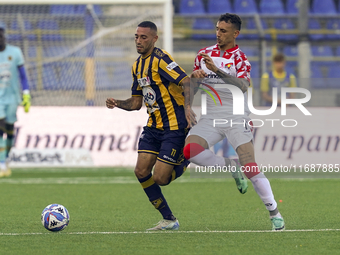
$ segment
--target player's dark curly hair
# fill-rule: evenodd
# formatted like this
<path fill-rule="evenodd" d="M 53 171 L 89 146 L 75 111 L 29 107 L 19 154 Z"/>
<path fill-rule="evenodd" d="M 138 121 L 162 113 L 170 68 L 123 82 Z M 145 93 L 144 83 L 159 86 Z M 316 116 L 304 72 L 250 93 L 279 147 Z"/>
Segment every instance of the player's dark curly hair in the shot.
<path fill-rule="evenodd" d="M 153 22 L 149 21 L 145 21 L 141 22 L 138 26 L 139 27 L 150 28 L 150 29 L 155 31 L 156 33 L 157 31 L 157 27 Z"/>
<path fill-rule="evenodd" d="M 226 13 L 224 14 L 222 14 L 219 19 L 219 22 L 223 21 L 227 23 L 229 22 L 234 25 L 235 28 L 240 31 L 241 29 L 242 20 L 241 19 L 238 15 L 234 14 Z"/>

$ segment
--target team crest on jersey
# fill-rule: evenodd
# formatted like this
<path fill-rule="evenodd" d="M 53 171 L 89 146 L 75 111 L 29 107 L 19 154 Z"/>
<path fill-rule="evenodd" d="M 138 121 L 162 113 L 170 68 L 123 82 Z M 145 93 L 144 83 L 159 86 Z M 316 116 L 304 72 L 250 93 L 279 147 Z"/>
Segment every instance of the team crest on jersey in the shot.
<path fill-rule="evenodd" d="M 8 60 L 11 61 L 12 59 L 12 57 L 10 56 L 8 56 Z"/>
<path fill-rule="evenodd" d="M 164 57 L 166 55 L 158 49 L 157 49 L 153 52 L 160 57 Z"/>

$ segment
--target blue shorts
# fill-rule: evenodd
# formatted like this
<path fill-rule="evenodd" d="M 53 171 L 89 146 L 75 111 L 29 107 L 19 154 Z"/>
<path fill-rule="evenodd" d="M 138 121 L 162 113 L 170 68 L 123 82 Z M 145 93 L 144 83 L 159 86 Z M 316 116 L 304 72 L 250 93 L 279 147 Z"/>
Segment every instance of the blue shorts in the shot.
<path fill-rule="evenodd" d="M 139 140 L 138 149 L 138 153 L 148 153 L 157 155 L 158 160 L 168 164 L 175 165 L 180 165 L 184 160 L 183 149 L 188 131 L 188 129 L 173 130 L 163 131 L 158 129 L 145 126 Z"/>
<path fill-rule="evenodd" d="M 9 124 L 14 124 L 17 120 L 17 116 L 16 111 L 17 113 L 18 104 L 14 103 L 16 104 L 0 104 L 0 119 L 5 119 L 5 122 Z"/>

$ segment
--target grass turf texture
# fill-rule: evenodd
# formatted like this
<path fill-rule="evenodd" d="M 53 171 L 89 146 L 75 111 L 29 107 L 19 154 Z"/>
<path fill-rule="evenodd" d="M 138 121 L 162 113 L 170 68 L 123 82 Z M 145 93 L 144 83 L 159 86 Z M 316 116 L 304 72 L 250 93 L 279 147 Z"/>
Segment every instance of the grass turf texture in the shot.
<path fill-rule="evenodd" d="M 216 254 L 335 254 L 340 252 L 340 231 L 306 232 L 274 232 L 226 233 L 210 232 L 200 233 L 190 232 L 168 233 L 164 232 L 152 233 L 133 233 L 90 234 L 87 232 L 143 232 L 161 219 L 160 215 L 148 201 L 139 183 L 135 179 L 131 170 L 117 168 L 113 169 L 102 168 L 92 169 L 15 169 L 11 178 L 0 179 L 0 203 L 1 209 L 0 232 L 0 254 Z M 239 194 L 232 179 L 192 179 L 187 172 L 183 177 L 163 188 L 163 192 L 175 215 L 180 220 L 180 231 L 239 230 L 270 230 L 271 226 L 266 209 L 249 182 L 248 192 L 244 195 Z M 339 229 L 338 211 L 340 204 L 338 197 L 340 190 L 340 179 L 272 179 L 271 183 L 277 201 L 282 200 L 278 207 L 286 220 L 286 229 Z M 40 221 L 40 215 L 45 206 L 52 203 L 62 203 L 70 212 L 70 224 L 66 229 L 58 233 L 51 233 L 44 229 Z M 3 233 L 39 233 L 35 235 L 18 235 L 8 236 Z"/>

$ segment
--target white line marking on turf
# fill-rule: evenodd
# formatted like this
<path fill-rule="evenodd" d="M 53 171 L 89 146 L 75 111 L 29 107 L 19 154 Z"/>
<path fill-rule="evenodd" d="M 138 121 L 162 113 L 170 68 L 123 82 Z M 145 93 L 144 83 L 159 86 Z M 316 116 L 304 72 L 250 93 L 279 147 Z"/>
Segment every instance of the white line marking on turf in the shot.
<path fill-rule="evenodd" d="M 276 233 L 281 232 L 279 233 L 286 232 L 323 232 L 340 231 L 340 229 L 290 229 L 282 231 L 262 230 L 235 230 L 225 231 L 221 230 L 203 231 L 145 231 L 123 232 L 62 232 L 57 234 L 70 235 L 91 235 L 95 234 L 104 235 L 130 234 L 145 234 L 168 233 Z M 42 235 L 55 234 L 57 233 L 47 232 L 45 233 L 0 233 L 0 236 L 17 236 Z"/>

